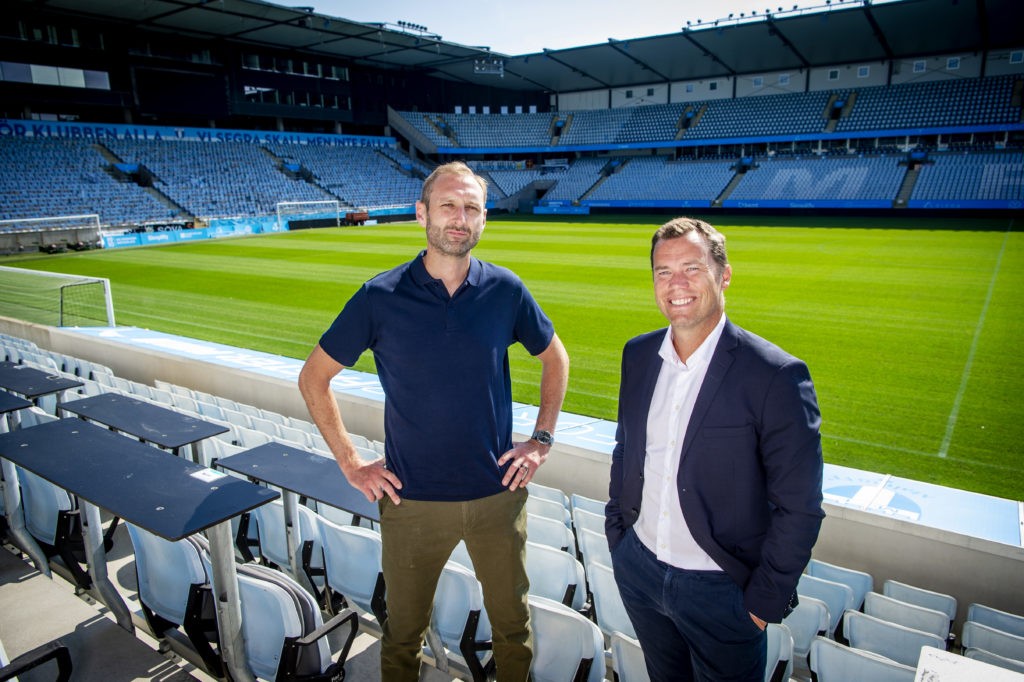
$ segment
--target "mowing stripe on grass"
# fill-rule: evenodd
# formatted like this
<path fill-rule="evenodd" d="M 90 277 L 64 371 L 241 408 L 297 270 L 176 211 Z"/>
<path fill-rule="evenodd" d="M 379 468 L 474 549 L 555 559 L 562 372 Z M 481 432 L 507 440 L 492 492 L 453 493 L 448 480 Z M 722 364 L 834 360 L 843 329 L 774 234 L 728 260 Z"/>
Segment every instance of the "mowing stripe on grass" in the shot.
<path fill-rule="evenodd" d="M 943 458 L 947 456 L 958 418 L 962 400 L 969 382 L 975 355 L 1000 270 L 1001 264 L 1009 238 L 1012 225 L 1012 220 L 1005 234 L 990 281 L 988 289 L 974 333 L 962 374 L 961 381 L 953 403 L 952 409 L 948 418 L 945 433 L 938 452 L 938 457 Z"/>

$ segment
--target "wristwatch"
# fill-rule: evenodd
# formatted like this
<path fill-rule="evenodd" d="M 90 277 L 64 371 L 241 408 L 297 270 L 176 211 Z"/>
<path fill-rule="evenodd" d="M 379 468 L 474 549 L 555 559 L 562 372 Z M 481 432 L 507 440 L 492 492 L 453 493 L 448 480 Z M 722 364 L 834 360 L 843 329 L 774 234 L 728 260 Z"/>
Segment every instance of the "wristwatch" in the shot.
<path fill-rule="evenodd" d="M 539 443 L 543 445 L 550 446 L 554 444 L 554 437 L 551 432 L 539 429 L 534 431 L 531 438 Z"/>

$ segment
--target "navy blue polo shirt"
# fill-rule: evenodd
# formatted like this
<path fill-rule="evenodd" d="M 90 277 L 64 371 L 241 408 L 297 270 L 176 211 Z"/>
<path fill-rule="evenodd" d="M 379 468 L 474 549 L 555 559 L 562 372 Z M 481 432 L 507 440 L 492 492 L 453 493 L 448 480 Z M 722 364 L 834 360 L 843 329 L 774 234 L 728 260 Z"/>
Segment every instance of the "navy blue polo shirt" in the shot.
<path fill-rule="evenodd" d="M 460 501 L 476 499 L 501 492 L 504 469 L 499 469 L 497 459 L 512 447 L 512 407 L 508 347 L 518 341 L 534 356 L 548 348 L 554 333 L 553 326 L 520 279 L 510 270 L 472 258 L 468 276 L 452 297 L 441 280 L 431 277 L 423 264 L 423 251 L 416 259 L 370 279 L 355 293 L 319 342 L 324 351 L 339 363 L 351 367 L 366 349 L 372 350 L 385 398 L 385 446 L 387 466 L 402 481 L 401 497 L 417 500 Z"/>

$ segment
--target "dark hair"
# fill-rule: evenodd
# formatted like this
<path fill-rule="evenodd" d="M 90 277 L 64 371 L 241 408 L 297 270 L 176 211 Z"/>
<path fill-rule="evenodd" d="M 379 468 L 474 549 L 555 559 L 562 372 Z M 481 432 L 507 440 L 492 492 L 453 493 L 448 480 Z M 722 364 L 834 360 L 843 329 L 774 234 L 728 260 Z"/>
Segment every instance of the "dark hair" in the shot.
<path fill-rule="evenodd" d="M 719 274 L 728 263 L 728 259 L 725 244 L 725 236 L 708 223 L 698 219 L 687 217 L 678 217 L 662 225 L 652 236 L 650 257 L 652 269 L 655 248 L 661 241 L 683 237 L 692 232 L 700 234 L 708 248 Z"/>
<path fill-rule="evenodd" d="M 487 181 L 482 177 L 476 174 L 471 168 L 461 161 L 454 161 L 436 167 L 423 183 L 420 201 L 425 205 L 429 206 L 429 201 L 433 186 L 437 179 L 442 175 L 453 175 L 470 177 L 478 183 L 482 191 L 483 195 L 484 203 L 486 203 L 487 195 Z"/>

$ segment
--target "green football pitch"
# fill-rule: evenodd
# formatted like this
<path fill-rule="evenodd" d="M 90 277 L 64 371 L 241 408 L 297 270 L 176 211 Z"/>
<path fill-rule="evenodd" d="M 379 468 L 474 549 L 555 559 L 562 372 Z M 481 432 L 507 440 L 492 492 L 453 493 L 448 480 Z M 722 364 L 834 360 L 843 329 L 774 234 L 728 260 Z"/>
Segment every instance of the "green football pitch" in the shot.
<path fill-rule="evenodd" d="M 734 273 L 725 308 L 732 320 L 807 361 L 819 395 L 825 459 L 832 463 L 1020 500 L 1024 498 L 1024 400 L 1024 355 L 1012 350 L 1024 337 L 1024 237 L 1012 219 L 717 217 L 710 218 L 726 235 Z M 141 327 L 303 359 L 355 288 L 372 276 L 416 255 L 425 243 L 421 229 L 413 223 L 356 228 L 320 229 L 234 239 L 12 259 L 5 264 L 110 278 L 118 324 Z M 615 419 L 621 347 L 631 336 L 666 325 L 653 302 L 648 257 L 650 235 L 666 216 L 590 217 L 578 220 L 493 216 L 474 254 L 518 272 L 552 319 L 573 360 L 566 411 Z M 537 402 L 539 365 L 516 347 L 511 353 L 515 400 Z M 374 372 L 369 352 L 355 368 Z"/>

